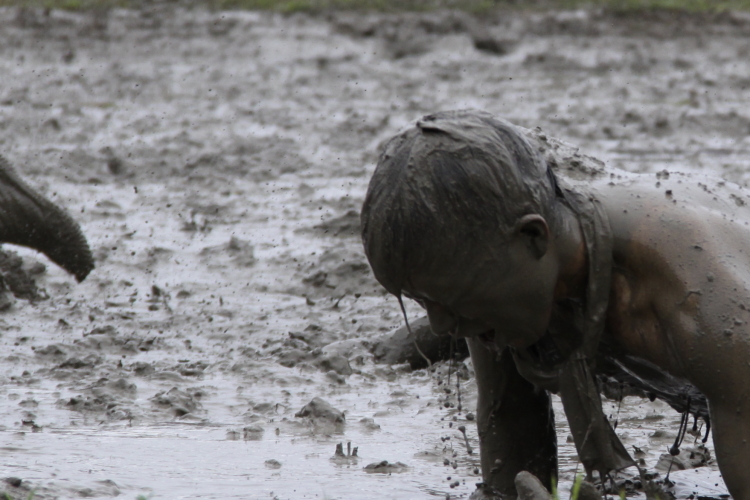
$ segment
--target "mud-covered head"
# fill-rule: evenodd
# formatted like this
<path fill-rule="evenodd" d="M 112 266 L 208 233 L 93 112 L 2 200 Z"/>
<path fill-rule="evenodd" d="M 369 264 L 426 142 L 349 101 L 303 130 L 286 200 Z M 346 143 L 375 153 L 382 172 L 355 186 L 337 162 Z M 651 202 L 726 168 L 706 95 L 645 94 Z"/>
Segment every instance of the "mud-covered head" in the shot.
<path fill-rule="evenodd" d="M 471 263 L 491 255 L 495 269 L 503 264 L 503 241 L 511 235 L 520 218 L 527 214 L 540 214 L 548 221 L 554 221 L 555 180 L 543 159 L 512 124 L 484 112 L 467 110 L 438 113 L 424 117 L 413 127 L 390 140 L 382 154 L 369 185 L 361 216 L 364 248 L 376 278 L 391 293 L 398 295 L 409 288 L 409 282 L 414 275 L 440 275 L 453 270 L 459 273 L 470 271 Z M 457 282 L 466 277 L 456 276 Z"/>

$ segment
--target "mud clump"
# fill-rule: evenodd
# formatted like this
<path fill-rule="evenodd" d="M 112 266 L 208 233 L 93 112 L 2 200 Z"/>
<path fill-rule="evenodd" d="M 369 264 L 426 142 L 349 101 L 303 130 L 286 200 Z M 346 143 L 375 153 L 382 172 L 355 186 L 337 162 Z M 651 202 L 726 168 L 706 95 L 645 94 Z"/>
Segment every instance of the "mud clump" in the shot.
<path fill-rule="evenodd" d="M 292 368 L 296 366 L 302 362 L 309 360 L 311 358 L 311 354 L 302 350 L 298 349 L 293 349 L 289 350 L 284 350 L 278 358 L 278 362 L 279 364 L 288 368 Z"/>
<path fill-rule="evenodd" d="M 103 413 L 108 421 L 129 420 L 135 417 L 130 407 L 137 395 L 137 387 L 123 378 L 112 380 L 103 377 L 82 394 L 73 397 L 66 401 L 62 400 L 58 401 L 58 405 L 71 410 L 83 413 Z"/>
<path fill-rule="evenodd" d="M 410 323 L 412 335 L 409 334 L 409 329 L 404 326 L 391 333 L 385 334 L 374 339 L 370 349 L 375 361 L 379 363 L 394 365 L 408 363 L 412 369 L 422 369 L 428 366 L 427 358 L 432 362 L 448 360 L 452 354 L 454 359 L 461 360 L 469 356 L 467 343 L 464 339 L 454 339 L 449 335 L 440 336 L 433 334 L 428 319 L 424 317 Z"/>
<path fill-rule="evenodd" d="M 203 375 L 205 370 L 208 366 L 208 363 L 202 361 L 192 362 L 185 361 L 176 367 L 175 371 L 181 375 L 187 377 L 199 377 Z"/>
<path fill-rule="evenodd" d="M 106 381 L 99 387 L 95 387 L 91 390 L 95 395 L 107 393 L 115 394 L 132 399 L 136 398 L 137 392 L 137 386 L 124 378 L 120 378 L 113 381 Z"/>
<path fill-rule="evenodd" d="M 602 495 L 596 487 L 595 485 L 587 481 L 582 481 L 580 486 L 578 500 L 602 500 Z"/>
<path fill-rule="evenodd" d="M 147 376 L 154 373 L 155 369 L 152 364 L 144 362 L 139 361 L 131 364 L 126 368 L 134 373 L 139 376 Z"/>
<path fill-rule="evenodd" d="M 295 417 L 308 417 L 313 419 L 324 420 L 336 424 L 341 424 L 345 423 L 345 417 L 344 413 L 336 409 L 327 402 L 319 397 L 315 397 L 305 406 L 301 410 L 295 414 Z"/>
<path fill-rule="evenodd" d="M 343 412 L 335 408 L 319 397 L 315 397 L 299 411 L 294 416 L 298 418 L 306 418 L 316 431 L 323 432 L 341 432 L 345 424 L 345 416 Z"/>
<path fill-rule="evenodd" d="M 67 351 L 59 344 L 51 344 L 47 346 L 40 349 L 35 349 L 35 354 L 39 356 L 53 358 L 58 357 L 62 357 L 67 355 Z"/>
<path fill-rule="evenodd" d="M 105 326 L 93 328 L 90 332 L 84 334 L 84 338 L 75 340 L 76 346 L 83 349 L 93 349 L 105 353 L 117 355 L 130 355 L 151 350 L 162 342 L 160 338 L 154 337 L 143 338 L 138 336 L 134 333 L 126 335 L 121 334 L 113 325 L 103 325 Z"/>
<path fill-rule="evenodd" d="M 114 411 L 118 404 L 117 400 L 109 395 L 104 394 L 97 396 L 90 396 L 82 395 L 73 397 L 63 404 L 69 409 L 83 413 L 102 413 L 111 412 L 114 416 Z"/>
<path fill-rule="evenodd" d="M 0 489 L 2 490 L 1 494 L 3 499 L 8 499 L 12 500 L 17 498 L 22 499 L 31 498 L 36 491 L 31 489 L 31 484 L 27 481 L 25 481 L 18 477 L 12 476 L 1 479 L 4 483 Z"/>
<path fill-rule="evenodd" d="M 353 372 L 348 359 L 343 356 L 336 354 L 332 354 L 321 358 L 315 362 L 315 365 L 323 371 L 332 371 L 339 375 L 346 376 L 351 375 Z"/>
<path fill-rule="evenodd" d="M 300 332 L 289 332 L 289 340 L 285 342 L 300 341 L 304 343 L 308 347 L 314 349 L 327 347 L 333 342 L 339 340 L 339 337 L 333 332 L 329 330 L 325 330 L 318 324 L 311 323 L 305 327 L 304 331 Z M 301 348 L 300 344 L 295 344 Z"/>
<path fill-rule="evenodd" d="M 55 368 L 59 369 L 74 369 L 76 370 L 86 368 L 92 368 L 99 364 L 103 361 L 101 357 L 91 354 L 82 359 L 75 357 L 71 357 L 67 359 L 60 364 Z"/>
<path fill-rule="evenodd" d="M 523 471 L 517 474 L 514 480 L 519 500 L 552 500 L 552 497 L 538 478 L 529 472 Z"/>
<path fill-rule="evenodd" d="M 526 471 L 522 471 L 517 474 L 514 481 L 518 495 L 518 500 L 553 500 L 553 497 L 547 490 L 540 480 L 533 474 Z M 578 495 L 578 499 L 583 500 L 601 500 L 602 496 L 594 484 L 586 481 L 582 481 L 579 488 Z M 479 496 L 472 495 L 471 498 L 476 500 Z"/>
<path fill-rule="evenodd" d="M 289 332 L 289 338 L 285 339 L 281 346 L 274 349 L 271 353 L 278 355 L 277 362 L 284 367 L 291 368 L 298 366 L 304 363 L 310 363 L 322 371 L 329 372 L 342 376 L 350 376 L 353 372 L 349 360 L 343 355 L 333 352 L 326 352 L 320 347 L 313 347 L 320 343 L 320 339 L 315 336 L 307 336 L 302 333 Z M 325 346 L 325 342 L 321 342 Z"/>
<path fill-rule="evenodd" d="M 395 473 L 404 472 L 408 470 L 408 466 L 404 463 L 400 462 L 391 463 L 384 459 L 383 461 L 371 463 L 364 467 L 364 471 L 370 473 L 377 473 L 388 474 Z"/>
<path fill-rule="evenodd" d="M 114 497 L 119 496 L 121 492 L 117 484 L 111 480 L 103 480 L 99 481 L 95 481 L 95 488 L 84 488 L 78 489 L 76 493 L 81 497 Z"/>
<path fill-rule="evenodd" d="M 47 270 L 44 264 L 37 262 L 29 266 L 25 265 L 24 261 L 16 252 L 0 249 L 0 311 L 8 309 L 12 305 L 13 301 L 8 295 L 11 294 L 17 298 L 31 301 L 45 299 L 47 295 L 39 290 L 33 277 L 42 274 Z"/>
<path fill-rule="evenodd" d="M 22 483 L 22 479 L 15 477 L 8 477 L 3 480 L 3 481 L 9 485 L 15 488 L 16 488 L 20 487 Z"/>
<path fill-rule="evenodd" d="M 243 428 L 243 439 L 246 441 L 257 441 L 262 440 L 265 429 L 261 426 L 257 424 L 252 424 L 254 425 L 247 426 Z"/>
<path fill-rule="evenodd" d="M 193 395 L 186 391 L 174 387 L 168 391 L 159 392 L 150 399 L 155 406 L 168 410 L 177 417 L 182 417 L 186 415 L 194 413 L 202 408 L 202 406 Z"/>
<path fill-rule="evenodd" d="M 381 429 L 381 426 L 375 422 L 373 418 L 367 417 L 363 417 L 359 422 L 362 427 L 366 430 L 371 432 L 376 431 Z"/>
<path fill-rule="evenodd" d="M 654 468 L 662 471 L 677 470 L 685 470 L 704 466 L 708 465 L 711 459 L 711 453 L 705 446 L 701 445 L 680 450 L 679 454 L 675 456 L 668 454 L 662 454 Z"/>

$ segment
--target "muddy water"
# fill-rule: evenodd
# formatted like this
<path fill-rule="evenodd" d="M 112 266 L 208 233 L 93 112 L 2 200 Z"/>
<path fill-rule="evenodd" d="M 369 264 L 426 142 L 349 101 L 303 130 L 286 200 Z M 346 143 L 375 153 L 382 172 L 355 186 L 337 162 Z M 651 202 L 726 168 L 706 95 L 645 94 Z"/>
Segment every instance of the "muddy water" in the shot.
<path fill-rule="evenodd" d="M 80 286 L 33 252 L 22 252 L 28 265 L 43 260 L 48 271 L 36 279 L 50 297 L 32 304 L 20 299 L 0 317 L 0 476 L 22 479 L 2 485 L 12 496 L 25 499 L 32 488 L 36 498 L 122 497 L 183 498 L 467 498 L 477 481 L 476 429 L 467 416 L 476 402 L 470 364 L 461 369 L 462 412 L 458 412 L 455 389 L 446 395 L 447 366 L 439 364 L 434 372 L 373 364 L 367 343 L 402 324 L 395 302 L 371 278 L 357 239 L 356 215 L 381 142 L 417 116 L 440 109 L 471 107 L 487 109 L 526 127 L 539 126 L 614 165 L 643 173 L 677 168 L 712 173 L 743 184 L 749 176 L 750 18 L 733 13 L 714 19 L 620 19 L 588 13 L 507 14 L 488 21 L 485 36 L 495 41 L 495 53 L 475 49 L 476 26 L 458 13 L 388 18 L 344 15 L 316 17 L 158 9 L 87 14 L 0 9 L 0 149 L 33 184 L 76 215 L 96 252 L 97 270 Z M 680 416 L 662 404 L 628 396 L 622 404 L 605 403 L 626 445 L 639 447 L 650 470 L 674 439 Z M 677 495 L 724 493 L 716 464 L 671 474 L 684 487 Z M 317 396 L 345 413 L 345 425 L 329 426 L 294 414 Z M 563 494 L 579 468 L 557 401 Z M 358 458 L 333 458 L 337 442 L 358 447 Z M 384 461 L 407 466 L 366 473 L 365 465 Z M 458 427 L 466 425 L 470 455 Z"/>

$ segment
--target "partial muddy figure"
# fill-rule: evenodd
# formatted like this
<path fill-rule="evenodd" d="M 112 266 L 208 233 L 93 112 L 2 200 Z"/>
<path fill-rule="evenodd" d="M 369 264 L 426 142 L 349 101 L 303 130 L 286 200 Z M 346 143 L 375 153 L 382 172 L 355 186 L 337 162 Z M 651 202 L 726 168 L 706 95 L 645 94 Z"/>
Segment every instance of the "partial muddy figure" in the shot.
<path fill-rule="evenodd" d="M 63 210 L 42 196 L 23 182 L 4 158 L 0 156 L 0 243 L 10 243 L 28 247 L 43 253 L 51 260 L 76 277 L 79 282 L 86 278 L 94 267 L 93 256 L 78 224 Z"/>
<path fill-rule="evenodd" d="M 413 298 L 425 308 L 434 333 L 467 338 L 479 388 L 478 425 L 484 481 L 506 496 L 516 496 L 515 476 L 524 469 L 533 473 L 549 488 L 557 467 L 554 423 L 548 392 L 560 393 L 579 457 L 590 477 L 596 471 L 602 479 L 613 471 L 636 465 L 603 414 L 595 373 L 622 372 L 652 388 L 676 407 L 708 420 L 704 397 L 708 400 L 717 459 L 729 491 L 735 499 L 750 499 L 750 483 L 744 470 L 750 459 L 750 337 L 750 257 L 745 253 L 750 243 L 748 193 L 721 180 L 671 172 L 640 176 L 612 169 L 543 134 L 518 128 L 483 111 L 454 111 L 427 116 L 388 143 L 370 183 L 362 212 L 363 245 L 376 277 L 391 294 Z M 674 400 L 684 395 L 684 407 Z"/>

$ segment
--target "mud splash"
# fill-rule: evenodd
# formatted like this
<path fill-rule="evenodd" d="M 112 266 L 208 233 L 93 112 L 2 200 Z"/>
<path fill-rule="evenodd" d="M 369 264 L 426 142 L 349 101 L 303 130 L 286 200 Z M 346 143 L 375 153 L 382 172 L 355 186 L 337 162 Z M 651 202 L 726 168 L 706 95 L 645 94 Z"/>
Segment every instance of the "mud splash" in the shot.
<path fill-rule="evenodd" d="M 441 109 L 481 107 L 531 129 L 537 126 L 616 166 L 645 173 L 682 168 L 747 182 L 750 118 L 743 105 L 750 97 L 750 19 L 733 13 L 681 32 L 675 20 L 649 19 L 639 23 L 582 12 L 535 15 L 506 14 L 478 27 L 455 13 L 410 16 L 383 31 L 383 18 L 334 14 L 328 18 L 247 13 L 188 11 L 159 6 L 137 11 L 113 11 L 88 14 L 0 9 L 0 122 L 2 151 L 26 179 L 76 216 L 95 250 L 97 270 L 80 286 L 49 262 L 33 277 L 47 300 L 16 299 L 0 318 L 3 357 L 0 372 L 0 439 L 2 487 L 15 497 L 58 498 L 152 495 L 156 498 L 467 498 L 479 480 L 477 453 L 469 454 L 459 427 L 465 427 L 470 446 L 476 451 L 476 430 L 469 414 L 475 403 L 470 364 L 460 369 L 464 412 L 455 408 L 455 377 L 446 388 L 447 366 L 438 363 L 432 371 L 375 364 L 370 350 L 374 337 L 402 325 L 397 305 L 372 279 L 357 236 L 356 219 L 380 143 L 414 118 Z M 680 416 L 664 405 L 631 396 L 605 406 L 625 444 L 652 470 L 674 439 Z M 716 497 L 725 491 L 714 463 L 670 475 L 683 499 L 696 491 Z M 322 430 L 298 412 L 317 396 L 345 414 L 344 425 Z M 580 469 L 557 401 L 562 492 Z M 336 444 L 358 446 L 358 457 L 335 456 Z M 44 258 L 19 249 L 29 270 Z M 367 474 L 365 466 L 384 462 L 398 466 Z M 421 313 L 407 304 L 411 318 Z"/>

